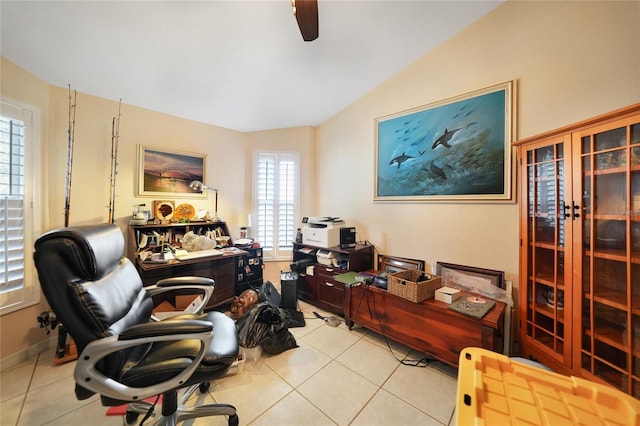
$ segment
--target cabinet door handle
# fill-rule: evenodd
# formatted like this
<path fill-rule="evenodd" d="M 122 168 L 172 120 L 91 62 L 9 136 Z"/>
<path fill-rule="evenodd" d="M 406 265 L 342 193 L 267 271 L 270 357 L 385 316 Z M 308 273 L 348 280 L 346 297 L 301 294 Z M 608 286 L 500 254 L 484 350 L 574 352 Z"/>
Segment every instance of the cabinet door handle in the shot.
<path fill-rule="evenodd" d="M 564 204 L 564 218 L 567 219 L 571 217 L 571 211 L 570 213 L 571 206 L 567 205 L 569 204 Z"/>
<path fill-rule="evenodd" d="M 328 272 L 332 272 L 335 271 L 331 268 L 326 268 L 326 271 Z"/>
<path fill-rule="evenodd" d="M 330 287 L 334 287 L 334 284 L 327 282 L 325 282 L 326 286 Z"/>
<path fill-rule="evenodd" d="M 575 203 L 575 201 L 572 202 L 573 210 L 573 219 L 576 219 L 580 217 L 580 209 L 579 205 Z"/>

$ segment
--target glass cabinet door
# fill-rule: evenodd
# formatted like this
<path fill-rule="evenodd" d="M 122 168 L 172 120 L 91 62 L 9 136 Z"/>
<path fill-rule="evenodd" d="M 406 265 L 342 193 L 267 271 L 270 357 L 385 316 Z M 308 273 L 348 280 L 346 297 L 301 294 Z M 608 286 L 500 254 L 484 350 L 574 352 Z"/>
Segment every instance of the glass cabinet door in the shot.
<path fill-rule="evenodd" d="M 562 138 L 556 142 L 526 150 L 527 208 L 527 282 L 526 289 L 527 293 L 526 324 L 524 333 L 546 347 L 551 354 L 564 362 L 565 358 L 570 358 L 569 349 L 567 317 L 565 307 L 565 229 L 565 185 L 565 146 L 570 146 Z"/>
<path fill-rule="evenodd" d="M 581 194 L 582 212 L 577 225 L 583 238 L 577 238 L 576 262 L 581 265 L 581 277 L 577 278 L 574 307 L 579 328 L 574 332 L 579 333 L 579 354 L 573 358 L 587 372 L 636 397 L 640 397 L 640 125 L 637 119 L 602 127 L 574 135 L 574 148 L 579 153 L 579 159 L 582 170 L 582 181 L 579 185 Z"/>

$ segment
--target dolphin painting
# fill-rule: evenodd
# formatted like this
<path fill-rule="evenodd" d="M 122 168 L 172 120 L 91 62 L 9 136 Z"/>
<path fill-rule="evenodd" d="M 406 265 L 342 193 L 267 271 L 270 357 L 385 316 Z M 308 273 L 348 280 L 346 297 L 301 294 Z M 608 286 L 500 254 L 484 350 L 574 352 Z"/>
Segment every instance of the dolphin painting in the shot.
<path fill-rule="evenodd" d="M 420 144 L 425 141 L 425 140 L 427 137 L 427 135 L 426 135 L 419 138 L 410 144 L 410 146 L 415 146 Z"/>
<path fill-rule="evenodd" d="M 399 169 L 402 164 L 407 161 L 411 159 L 417 158 L 421 156 L 426 152 L 424 151 L 419 151 L 419 152 L 417 156 L 413 156 L 407 155 L 404 151 L 403 154 L 394 158 L 390 161 L 389 165 L 394 165 L 392 164 L 397 163 Z"/>
<path fill-rule="evenodd" d="M 437 146 L 442 145 L 448 148 L 452 147 L 447 143 L 452 139 L 452 138 L 455 133 L 462 129 L 463 128 L 452 129 L 454 130 L 448 130 L 446 127 L 445 130 L 441 136 L 436 139 L 432 146 L 432 149 L 435 149 Z"/>
<path fill-rule="evenodd" d="M 430 169 L 433 174 L 437 177 L 444 178 L 442 179 L 447 179 L 447 177 L 443 169 L 435 165 L 435 160 L 432 160 L 430 164 Z"/>

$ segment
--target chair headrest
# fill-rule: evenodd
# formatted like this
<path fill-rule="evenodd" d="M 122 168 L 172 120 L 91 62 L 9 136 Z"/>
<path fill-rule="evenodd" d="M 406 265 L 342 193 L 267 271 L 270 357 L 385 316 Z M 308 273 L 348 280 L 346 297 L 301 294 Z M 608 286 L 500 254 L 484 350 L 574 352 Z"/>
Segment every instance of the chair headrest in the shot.
<path fill-rule="evenodd" d="M 81 278 L 90 281 L 94 281 L 103 277 L 117 266 L 121 259 L 124 249 L 124 237 L 119 228 L 114 224 L 100 224 L 102 225 L 79 226 L 63 228 L 50 231 L 39 237 L 35 244 L 36 251 L 41 244 L 51 240 L 67 239 L 73 243 L 68 246 L 73 249 L 74 262 L 69 263 L 77 270 L 73 271 Z"/>

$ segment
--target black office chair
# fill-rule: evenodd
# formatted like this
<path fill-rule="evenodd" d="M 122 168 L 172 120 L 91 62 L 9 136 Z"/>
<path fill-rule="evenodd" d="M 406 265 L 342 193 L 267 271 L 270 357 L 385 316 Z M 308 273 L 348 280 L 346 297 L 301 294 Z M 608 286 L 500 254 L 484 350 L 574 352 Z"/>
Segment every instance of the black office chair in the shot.
<path fill-rule="evenodd" d="M 214 283 L 211 279 L 196 277 L 171 278 L 160 281 L 154 286 L 143 287 L 141 278 L 130 260 L 123 256 L 124 240 L 122 233 L 115 225 L 105 225 L 69 227 L 45 233 L 36 241 L 34 258 L 42 289 L 53 311 L 77 345 L 79 355 L 75 369 L 76 396 L 80 401 L 99 393 L 104 406 L 114 406 L 128 403 L 126 420 L 133 423 L 140 414 L 149 412 L 153 404 L 145 402 L 146 398 L 162 394 L 162 415 L 153 414 L 155 423 L 173 425 L 181 421 L 203 416 L 226 415 L 230 426 L 238 425 L 237 409 L 227 404 L 211 404 L 186 408 L 178 398 L 178 390 L 184 388 L 189 395 L 195 388 L 206 389 L 209 381 L 225 375 L 239 354 L 238 335 L 234 321 L 222 313 L 184 314 L 162 321 L 154 321 L 152 314 L 154 295 L 178 289 L 190 289 L 204 294 L 203 307 L 213 291 Z"/>

